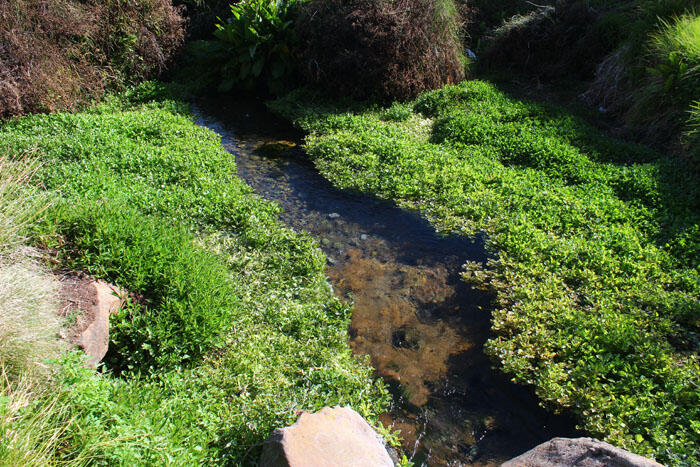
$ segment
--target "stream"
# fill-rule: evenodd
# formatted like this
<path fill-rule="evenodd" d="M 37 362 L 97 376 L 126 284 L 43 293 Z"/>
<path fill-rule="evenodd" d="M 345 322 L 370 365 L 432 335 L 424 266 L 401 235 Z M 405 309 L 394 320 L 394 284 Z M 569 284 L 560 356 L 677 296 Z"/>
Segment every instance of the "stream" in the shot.
<path fill-rule="evenodd" d="M 461 265 L 468 260 L 483 261 L 486 257 L 482 239 L 440 235 L 418 214 L 366 195 L 336 189 L 317 172 L 298 145 L 302 136 L 287 123 L 272 117 L 258 101 L 203 100 L 197 107 L 198 123 L 221 135 L 223 144 L 236 158 L 239 175 L 262 197 L 277 202 L 285 209 L 280 219 L 295 230 L 303 230 L 315 237 L 328 257 L 327 274 L 336 294 L 354 303 L 349 342 L 356 355 L 369 355 L 376 372 L 387 383 L 393 397 L 390 411 L 382 416 L 383 424 L 401 430 L 404 450 L 417 466 L 497 465 L 555 436 L 578 436 L 571 419 L 549 413 L 540 407 L 532 390 L 516 385 L 494 368 L 482 348 L 490 333 L 490 296 L 460 280 Z"/>

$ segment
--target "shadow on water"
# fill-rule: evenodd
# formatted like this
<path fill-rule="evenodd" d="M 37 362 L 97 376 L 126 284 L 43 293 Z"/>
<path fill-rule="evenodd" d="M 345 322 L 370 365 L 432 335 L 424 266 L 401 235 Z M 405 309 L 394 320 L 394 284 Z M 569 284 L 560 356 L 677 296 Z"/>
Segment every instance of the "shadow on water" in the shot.
<path fill-rule="evenodd" d="M 225 147 L 236 157 L 239 174 L 262 196 L 283 205 L 282 220 L 295 229 L 306 231 L 318 239 L 328 258 L 327 274 L 337 294 L 355 303 L 349 335 L 354 353 L 370 355 L 378 374 L 386 381 L 393 395 L 393 405 L 382 421 L 401 431 L 405 449 L 418 465 L 496 465 L 555 436 L 576 435 L 572 420 L 551 414 L 539 407 L 531 390 L 515 385 L 494 369 L 482 349 L 490 331 L 489 296 L 460 281 L 459 273 L 465 260 L 484 260 L 486 256 L 482 239 L 438 235 L 427 221 L 414 212 L 400 209 L 391 203 L 336 189 L 314 169 L 297 145 L 301 136 L 285 123 L 270 116 L 258 102 L 224 102 L 218 101 L 201 102 L 198 123 L 220 134 Z"/>

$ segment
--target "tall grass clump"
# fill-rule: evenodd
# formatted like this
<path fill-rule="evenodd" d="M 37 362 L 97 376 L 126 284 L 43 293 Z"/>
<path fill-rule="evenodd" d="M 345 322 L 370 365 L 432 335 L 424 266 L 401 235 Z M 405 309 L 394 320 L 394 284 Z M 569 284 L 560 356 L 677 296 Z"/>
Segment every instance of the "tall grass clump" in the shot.
<path fill-rule="evenodd" d="M 687 122 L 684 143 L 686 153 L 696 166 L 700 166 L 700 101 L 696 101 L 691 107 L 689 113 L 690 115 Z"/>
<path fill-rule="evenodd" d="M 57 281 L 32 257 L 32 250 L 25 246 L 25 234 L 30 223 L 36 219 L 47 203 L 46 195 L 27 185 L 38 167 L 38 161 L 34 158 L 11 158 L 0 156 L 0 364 L 4 365 L 5 375 L 16 377 L 23 373 L 41 373 L 44 361 L 57 357 L 60 347 L 58 340 L 60 325 L 56 315 L 57 307 Z"/>
<path fill-rule="evenodd" d="M 644 127 L 646 132 L 651 134 L 658 133 L 665 134 L 666 138 L 679 132 L 685 122 L 692 103 L 700 97 L 700 16 L 692 12 L 683 15 L 660 21 L 659 29 L 650 36 L 647 47 L 647 61 L 646 76 L 641 86 L 632 93 L 632 106 L 626 115 L 631 122 Z"/>
<path fill-rule="evenodd" d="M 529 12 L 513 16 L 485 34 L 479 46 L 479 59 L 476 63 L 482 71 L 514 71 L 520 73 L 531 73 L 543 79 L 555 79 L 564 76 L 580 79 L 590 78 L 595 71 L 598 60 L 614 48 L 617 37 L 615 32 L 616 24 L 607 24 L 604 29 L 595 24 L 599 16 L 583 2 L 551 2 L 555 5 L 549 5 L 545 3 Z"/>
<path fill-rule="evenodd" d="M 37 158 L 28 156 L 20 157 L 11 157 L 7 155 L 0 155 L 0 255 L 4 255 L 22 245 L 25 241 L 26 227 L 37 218 L 38 214 L 46 207 L 47 201 L 46 195 L 27 183 L 39 167 L 39 162 Z"/>
<path fill-rule="evenodd" d="M 66 408 L 62 407 L 58 398 L 51 400 L 46 397 L 49 390 L 49 385 L 42 386 L 34 379 L 25 376 L 18 378 L 17 375 L 7 373 L 3 367 L 0 371 L 0 463 L 5 466 L 16 467 L 31 465 L 48 465 L 52 463 L 55 451 L 59 448 L 66 428 Z M 77 462 L 68 464 L 78 465 Z"/>
<path fill-rule="evenodd" d="M 61 326 L 56 314 L 58 307 L 57 295 L 58 289 L 57 280 L 41 266 L 35 262 L 23 257 L 22 252 L 18 252 L 12 257 L 0 258 L 0 361 L 4 365 L 8 375 L 18 376 L 23 373 L 41 373 L 46 367 L 46 361 L 56 358 L 63 347 L 58 339 Z"/>
<path fill-rule="evenodd" d="M 56 400 L 44 399 L 51 390 L 51 367 L 49 361 L 57 359 L 64 348 L 59 339 L 61 324 L 57 318 L 58 304 L 58 281 L 34 258 L 36 251 L 26 246 L 28 229 L 47 205 L 47 196 L 32 186 L 29 181 L 39 167 L 38 159 L 29 157 L 10 158 L 6 155 L 0 155 L 0 464 L 9 466 L 42 465 L 49 463 L 66 427 L 63 416 L 64 410 Z"/>

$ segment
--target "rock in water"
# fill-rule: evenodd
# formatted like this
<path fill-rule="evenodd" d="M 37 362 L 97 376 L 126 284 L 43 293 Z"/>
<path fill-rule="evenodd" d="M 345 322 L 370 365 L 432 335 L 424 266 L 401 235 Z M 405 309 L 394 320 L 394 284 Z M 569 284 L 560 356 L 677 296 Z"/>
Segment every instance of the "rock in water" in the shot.
<path fill-rule="evenodd" d="M 384 445 L 369 424 L 354 410 L 344 407 L 327 407 L 314 414 L 303 413 L 294 425 L 281 429 L 276 429 L 265 442 L 259 466 L 266 467 L 328 467 L 332 466 L 343 467 L 358 467 L 383 466 L 390 467 L 394 465 Z"/>
<path fill-rule="evenodd" d="M 267 157 L 289 157 L 293 155 L 296 148 L 297 150 L 297 144 L 286 140 L 281 140 L 277 141 L 269 141 L 262 144 L 256 148 L 258 152 Z"/>
<path fill-rule="evenodd" d="M 602 441 L 591 438 L 554 438 L 503 464 L 502 467 L 626 467 L 663 467 L 660 463 L 629 452 Z"/>

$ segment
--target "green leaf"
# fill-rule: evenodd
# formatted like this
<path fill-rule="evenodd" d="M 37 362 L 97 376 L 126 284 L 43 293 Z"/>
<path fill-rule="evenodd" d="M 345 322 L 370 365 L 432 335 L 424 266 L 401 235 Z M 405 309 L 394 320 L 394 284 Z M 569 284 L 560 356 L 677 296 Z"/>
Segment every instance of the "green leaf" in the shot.
<path fill-rule="evenodd" d="M 260 57 L 254 64 L 252 68 L 252 72 L 253 76 L 258 77 L 259 77 L 262 71 L 265 61 L 264 57 Z"/>

